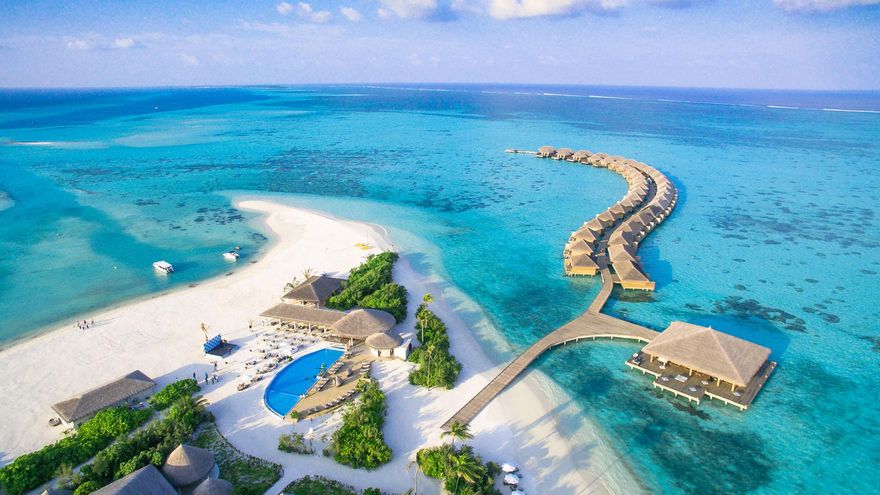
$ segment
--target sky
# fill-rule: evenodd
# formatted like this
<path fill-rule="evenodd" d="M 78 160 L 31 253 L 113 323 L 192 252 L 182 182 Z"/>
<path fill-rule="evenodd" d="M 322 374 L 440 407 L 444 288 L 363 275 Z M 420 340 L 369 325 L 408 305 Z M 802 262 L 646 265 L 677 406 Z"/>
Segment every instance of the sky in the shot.
<path fill-rule="evenodd" d="M 839 90 L 880 89 L 880 0 L 308 0 L 224 0 L 82 1 L 56 0 L 0 0 L 0 87 L 108 87 L 336 83 L 510 83 Z"/>

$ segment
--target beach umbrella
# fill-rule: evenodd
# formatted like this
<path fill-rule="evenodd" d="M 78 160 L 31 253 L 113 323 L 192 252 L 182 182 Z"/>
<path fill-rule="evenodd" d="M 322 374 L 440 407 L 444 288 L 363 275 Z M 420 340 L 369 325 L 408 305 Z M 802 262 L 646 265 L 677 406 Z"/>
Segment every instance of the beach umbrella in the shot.
<path fill-rule="evenodd" d="M 511 463 L 505 463 L 501 465 L 501 470 L 506 473 L 513 473 L 513 472 L 517 471 L 517 467 Z"/>
<path fill-rule="evenodd" d="M 520 480 L 516 475 L 512 474 L 508 474 L 504 476 L 504 484 L 511 485 L 516 485 L 518 484 Z"/>

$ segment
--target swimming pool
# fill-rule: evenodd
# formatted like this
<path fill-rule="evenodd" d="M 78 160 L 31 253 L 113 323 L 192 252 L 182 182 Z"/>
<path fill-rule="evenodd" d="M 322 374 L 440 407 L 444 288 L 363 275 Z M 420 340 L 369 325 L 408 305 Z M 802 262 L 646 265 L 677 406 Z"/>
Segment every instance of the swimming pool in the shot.
<path fill-rule="evenodd" d="M 263 399 L 268 408 L 281 417 L 286 415 L 300 399 L 300 395 L 305 393 L 315 382 L 321 367 L 328 368 L 343 354 L 342 350 L 331 348 L 324 348 L 299 357 L 285 367 L 274 377 L 264 393 Z"/>

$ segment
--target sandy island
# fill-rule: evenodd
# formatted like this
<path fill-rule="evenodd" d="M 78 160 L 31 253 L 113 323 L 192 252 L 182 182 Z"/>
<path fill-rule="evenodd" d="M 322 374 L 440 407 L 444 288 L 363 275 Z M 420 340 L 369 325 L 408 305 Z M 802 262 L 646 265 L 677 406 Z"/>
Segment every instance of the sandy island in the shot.
<path fill-rule="evenodd" d="M 361 488 L 374 486 L 390 492 L 403 492 L 413 487 L 412 471 L 406 469 L 419 449 L 441 443 L 440 425 L 500 371 L 484 354 L 463 321 L 449 307 L 435 281 L 427 280 L 412 269 L 403 252 L 393 278 L 409 289 L 411 316 L 423 293 L 432 292 L 436 299 L 431 308 L 448 324 L 452 351 L 464 366 L 457 386 L 452 391 L 428 390 L 409 385 L 407 378 L 411 364 L 397 360 L 383 360 L 374 365 L 374 376 L 388 396 L 388 414 L 384 434 L 395 455 L 390 463 L 374 471 L 352 470 L 320 455 L 304 456 L 277 451 L 278 436 L 295 428 L 303 434 L 312 427 L 318 436 L 330 432 L 340 419 L 338 414 L 294 425 L 282 421 L 262 404 L 262 394 L 270 379 L 239 393 L 235 384 L 262 330 L 260 313 L 278 301 L 284 285 L 307 268 L 337 276 L 345 275 L 369 254 L 395 248 L 383 231 L 369 225 L 345 221 L 259 199 L 237 200 L 236 207 L 262 213 L 265 229 L 275 237 L 264 256 L 255 263 L 236 266 L 234 272 L 198 285 L 134 302 L 95 316 L 95 327 L 81 331 L 71 324 L 0 351 L 0 425 L 0 463 L 59 439 L 62 429 L 49 427 L 50 404 L 139 368 L 162 384 L 212 371 L 213 365 L 202 353 L 201 322 L 241 347 L 219 369 L 220 383 L 203 386 L 203 393 L 216 417 L 219 430 L 241 451 L 282 464 L 285 476 L 267 493 L 276 494 L 292 480 L 308 474 L 321 474 Z M 575 454 L 559 432 L 553 410 L 557 405 L 544 394 L 538 373 L 532 373 L 506 390 L 476 418 L 470 428 L 475 438 L 469 442 L 485 460 L 517 463 L 524 477 L 520 486 L 530 494 L 619 493 L 623 488 L 606 473 L 613 456 L 597 435 L 587 455 Z M 419 493 L 439 493 L 438 482 L 420 476 Z M 403 337 L 413 334 L 413 316 L 397 327 Z M 368 251 L 356 244 L 371 246 Z"/>

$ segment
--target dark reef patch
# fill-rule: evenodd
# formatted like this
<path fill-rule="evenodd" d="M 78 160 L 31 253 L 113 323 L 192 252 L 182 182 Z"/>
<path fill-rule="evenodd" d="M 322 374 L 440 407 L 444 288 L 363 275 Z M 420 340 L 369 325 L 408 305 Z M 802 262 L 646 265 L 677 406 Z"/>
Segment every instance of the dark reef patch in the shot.
<path fill-rule="evenodd" d="M 729 296 L 723 300 L 715 301 L 712 312 L 718 314 L 728 314 L 740 318 L 748 318 L 753 317 L 781 324 L 785 329 L 797 331 L 805 331 L 805 321 L 801 318 L 782 309 L 763 305 L 754 299 L 747 299 L 740 296 Z"/>
<path fill-rule="evenodd" d="M 623 291 L 615 296 L 618 301 L 632 303 L 641 303 L 656 302 L 652 292 L 644 291 Z"/>

